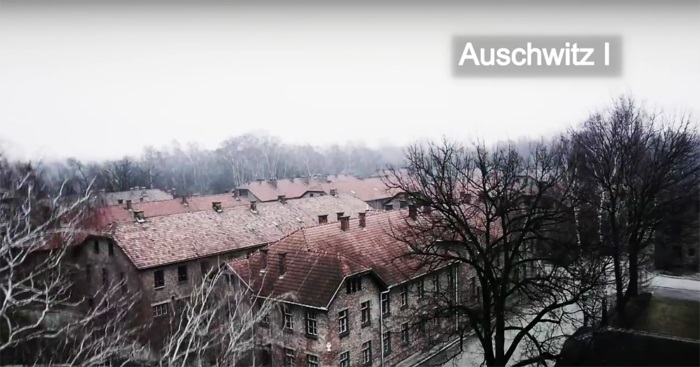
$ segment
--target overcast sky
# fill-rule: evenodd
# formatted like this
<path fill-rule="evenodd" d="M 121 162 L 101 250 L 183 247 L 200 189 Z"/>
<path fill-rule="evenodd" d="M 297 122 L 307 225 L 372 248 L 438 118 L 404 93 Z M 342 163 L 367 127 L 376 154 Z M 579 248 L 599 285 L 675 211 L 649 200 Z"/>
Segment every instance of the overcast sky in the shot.
<path fill-rule="evenodd" d="M 655 107 L 700 113 L 700 1 L 653 2 L 628 1 L 581 6 L 569 2 L 458 6 L 445 4 L 429 6 L 324 6 L 307 4 L 294 7 L 278 5 L 258 6 L 184 5 L 136 6 L 22 6 L 0 3 L 0 138 L 14 156 L 41 157 L 115 158 L 125 154 L 138 155 L 145 145 L 161 146 L 174 140 L 195 142 L 206 148 L 214 148 L 226 137 L 262 129 L 289 142 L 319 144 L 361 140 L 372 146 L 386 143 L 403 144 L 419 138 L 447 136 L 463 139 L 481 138 L 488 141 L 556 133 L 583 120 L 590 111 L 603 106 L 620 93 L 629 93 Z M 463 34 L 554 34 L 620 34 L 623 38 L 623 76 L 619 78 L 504 78 L 455 79 L 450 70 L 451 37 Z"/>

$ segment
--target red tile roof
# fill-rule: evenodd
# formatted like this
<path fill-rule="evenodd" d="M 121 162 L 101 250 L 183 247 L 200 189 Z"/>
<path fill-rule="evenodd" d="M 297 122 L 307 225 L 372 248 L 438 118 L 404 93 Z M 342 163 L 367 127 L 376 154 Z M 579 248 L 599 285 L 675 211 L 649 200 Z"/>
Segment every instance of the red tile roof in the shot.
<path fill-rule="evenodd" d="M 405 256 L 410 253 L 407 244 L 397 239 L 393 231 L 399 231 L 406 226 L 407 211 L 401 210 L 366 216 L 366 228 L 360 228 L 358 220 L 350 220 L 350 228 L 346 231 L 342 231 L 339 224 L 322 225 L 299 230 L 269 246 L 267 258 L 267 270 L 261 274 L 262 252 L 257 252 L 246 259 L 236 259 L 229 263 L 230 268 L 255 291 L 264 297 L 276 297 L 287 294 L 294 294 L 295 302 L 314 307 L 326 308 L 330 303 L 336 291 L 346 276 L 362 272 L 371 272 L 383 284 L 389 286 L 401 283 L 412 277 L 426 272 L 418 259 Z M 286 253 L 286 272 L 283 278 L 279 278 L 279 253 Z"/>
<path fill-rule="evenodd" d="M 147 202 L 140 202 L 132 203 L 133 210 L 139 211 L 143 211 L 146 217 L 157 217 L 212 209 L 212 202 L 221 202 L 222 208 L 230 208 L 238 206 L 243 206 L 247 207 L 251 204 L 244 197 L 237 200 L 231 194 L 207 195 L 206 196 L 190 197 L 186 199 L 187 205 L 183 205 L 181 198 L 167 200 Z M 92 219 L 98 227 L 103 228 L 115 222 L 129 222 L 133 221 L 133 212 L 126 209 L 126 204 L 121 204 L 96 208 Z"/>
<path fill-rule="evenodd" d="M 276 181 L 276 187 L 269 181 L 255 181 L 239 187 L 237 189 L 247 189 L 256 197 L 261 201 L 273 201 L 277 200 L 279 195 L 284 195 L 289 199 L 301 197 L 305 192 L 324 192 L 329 195 L 331 189 L 337 189 L 338 193 L 349 194 L 354 196 L 366 202 L 385 199 L 389 199 L 401 192 L 399 190 L 388 188 L 382 178 L 378 177 L 372 177 L 360 179 L 350 175 L 330 175 L 324 178 L 298 179 L 282 179 Z"/>
<path fill-rule="evenodd" d="M 327 196 L 290 200 L 284 204 L 279 202 L 257 203 L 256 213 L 251 212 L 249 203 L 242 205 L 235 201 L 228 202 L 233 206 L 226 206 L 222 199 L 223 213 L 218 213 L 211 209 L 211 197 L 207 197 L 208 209 L 204 210 L 157 216 L 151 216 L 145 209 L 146 223 L 137 223 L 133 220 L 118 220 L 111 225 L 108 236 L 113 237 L 137 268 L 142 269 L 175 263 L 261 245 L 273 242 L 294 231 L 304 227 L 318 224 L 318 215 L 327 214 L 329 223 L 336 221 L 338 211 L 354 217 L 368 209 L 366 203 L 345 194 L 338 197 Z M 207 205 L 203 200 L 200 204 L 190 204 L 194 206 L 200 205 L 203 207 Z M 189 199 L 191 203 L 198 201 Z"/>

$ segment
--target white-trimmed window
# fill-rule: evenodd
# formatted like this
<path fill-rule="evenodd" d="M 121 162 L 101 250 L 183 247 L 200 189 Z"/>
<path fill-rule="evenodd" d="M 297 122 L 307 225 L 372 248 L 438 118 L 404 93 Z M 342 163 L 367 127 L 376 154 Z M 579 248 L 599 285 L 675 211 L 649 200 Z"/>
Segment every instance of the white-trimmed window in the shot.
<path fill-rule="evenodd" d="M 372 354 L 371 341 L 367 341 L 362 344 L 362 359 L 364 364 L 371 364 L 372 362 Z"/>
<path fill-rule="evenodd" d="M 339 333 L 342 337 L 348 333 L 348 310 L 346 309 L 341 311 L 340 311 L 338 316 L 339 328 Z"/>
<path fill-rule="evenodd" d="M 340 354 L 340 356 L 339 367 L 350 367 L 350 355 L 349 351 L 347 351 Z"/>
<path fill-rule="evenodd" d="M 318 336 L 317 321 L 317 316 L 316 312 L 312 311 L 308 311 L 306 315 L 306 334 L 309 336 Z"/>
<path fill-rule="evenodd" d="M 370 301 L 366 301 L 361 303 L 361 324 L 362 326 L 366 326 L 370 324 L 371 322 L 371 310 Z"/>
<path fill-rule="evenodd" d="M 307 363 L 308 367 L 319 367 L 319 358 L 317 355 L 307 354 Z"/>
<path fill-rule="evenodd" d="M 408 303 L 408 287 L 405 285 L 401 287 L 400 293 L 400 297 L 401 307 L 407 307 Z"/>
<path fill-rule="evenodd" d="M 284 366 L 287 367 L 292 367 L 294 366 L 295 358 L 295 353 L 293 349 L 288 348 L 284 348 L 284 354 L 285 352 L 284 359 Z"/>
<path fill-rule="evenodd" d="M 294 329 L 293 328 L 293 315 L 291 310 L 289 306 L 284 305 L 283 307 L 282 305 L 283 321 L 283 329 L 290 330 Z"/>
<path fill-rule="evenodd" d="M 169 315 L 168 314 L 169 304 L 168 302 L 152 305 L 152 314 L 154 318 L 160 317 Z"/>

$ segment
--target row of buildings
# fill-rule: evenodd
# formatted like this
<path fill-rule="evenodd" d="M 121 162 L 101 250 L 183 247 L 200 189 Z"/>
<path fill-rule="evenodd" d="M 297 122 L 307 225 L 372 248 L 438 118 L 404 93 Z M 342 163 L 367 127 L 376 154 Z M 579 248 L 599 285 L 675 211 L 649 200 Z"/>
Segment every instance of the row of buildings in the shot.
<path fill-rule="evenodd" d="M 256 349 L 255 364 L 273 366 L 301 365 L 316 366 L 392 365 L 425 347 L 445 339 L 457 320 L 440 320 L 426 330 L 424 324 L 415 322 L 416 307 L 428 305 L 431 291 L 453 289 L 457 294 L 458 269 L 447 266 L 427 271 L 414 259 L 404 258 L 409 248 L 392 234 L 392 229 L 407 219 L 415 218 L 418 208 L 405 202 L 402 195 L 385 189 L 374 196 L 363 195 L 362 185 L 374 185 L 377 178 L 360 180 L 349 176 L 335 176 L 348 185 L 334 184 L 318 191 L 309 188 L 313 180 L 292 190 L 295 180 L 279 180 L 277 192 L 265 194 L 259 188 L 271 182 L 255 182 L 226 194 L 168 198 L 161 200 L 137 199 L 144 190 L 134 190 L 128 194 L 98 193 L 103 199 L 93 210 L 86 223 L 91 230 L 79 237 L 80 243 L 70 249 L 71 263 L 78 269 L 74 285 L 90 298 L 107 284 L 124 281 L 123 292 L 141 294 L 134 313 L 138 323 L 152 326 L 146 341 L 156 355 L 166 325 L 171 322 L 181 302 L 187 302 L 194 288 L 213 270 L 222 270 L 230 281 L 225 283 L 235 292 L 254 292 L 258 298 L 273 300 L 280 305 L 255 329 Z"/>
<path fill-rule="evenodd" d="M 282 196 L 291 199 L 328 195 L 347 194 L 366 202 L 374 210 L 386 210 L 406 208 L 407 204 L 403 198 L 401 191 L 388 186 L 389 182 L 403 175 L 403 171 L 388 172 L 380 171 L 377 175 L 361 179 L 351 175 L 334 175 L 285 179 L 259 180 L 246 183 L 234 189 L 235 193 L 241 197 L 262 202 L 275 201 Z"/>

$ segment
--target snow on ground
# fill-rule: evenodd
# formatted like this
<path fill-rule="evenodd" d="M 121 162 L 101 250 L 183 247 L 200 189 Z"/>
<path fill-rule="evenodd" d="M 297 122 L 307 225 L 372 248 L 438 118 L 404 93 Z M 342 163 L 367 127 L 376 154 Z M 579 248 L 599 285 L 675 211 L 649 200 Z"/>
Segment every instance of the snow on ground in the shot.
<path fill-rule="evenodd" d="M 558 325 L 547 323 L 542 323 L 537 325 L 538 331 L 532 334 L 553 339 L 559 349 L 563 344 L 567 336 L 572 334 L 582 325 L 583 321 L 582 313 L 578 312 L 573 319 L 565 321 Z M 481 366 L 483 362 L 483 349 L 476 336 L 471 336 L 464 342 L 464 351 L 452 360 L 448 362 L 445 366 L 474 367 Z M 510 366 L 526 357 L 526 341 L 522 339 L 508 364 Z M 516 330 L 506 331 L 506 348 L 508 348 L 518 333 Z M 512 320 L 511 325 L 518 323 L 521 326 L 533 319 L 531 317 L 520 320 Z M 565 308 L 566 312 L 572 313 L 579 308 L 575 304 Z"/>
<path fill-rule="evenodd" d="M 690 279 L 660 275 L 657 275 L 652 278 L 651 283 L 651 287 L 659 287 L 679 289 L 698 291 L 700 292 L 700 281 Z"/>
<path fill-rule="evenodd" d="M 475 367 L 482 365 L 483 361 L 483 350 L 476 336 L 469 336 L 464 343 L 464 351 L 444 366 Z M 575 317 L 560 325 L 546 324 L 540 324 L 537 326 L 542 328 L 537 335 L 560 336 L 557 340 L 558 345 L 561 346 L 568 335 L 572 335 L 583 323 L 582 317 L 582 313 L 578 312 Z M 650 281 L 651 288 L 670 288 L 688 291 L 695 291 L 700 292 L 700 281 L 654 274 Z M 525 357 L 525 342 L 521 341 L 519 346 L 507 365 L 512 365 Z M 517 331 L 511 331 L 506 333 L 508 347 L 517 334 Z M 614 286 L 611 285 L 607 290 L 609 296 L 614 295 Z M 577 306 L 573 305 L 566 308 L 567 312 L 572 312 L 577 309 Z"/>

